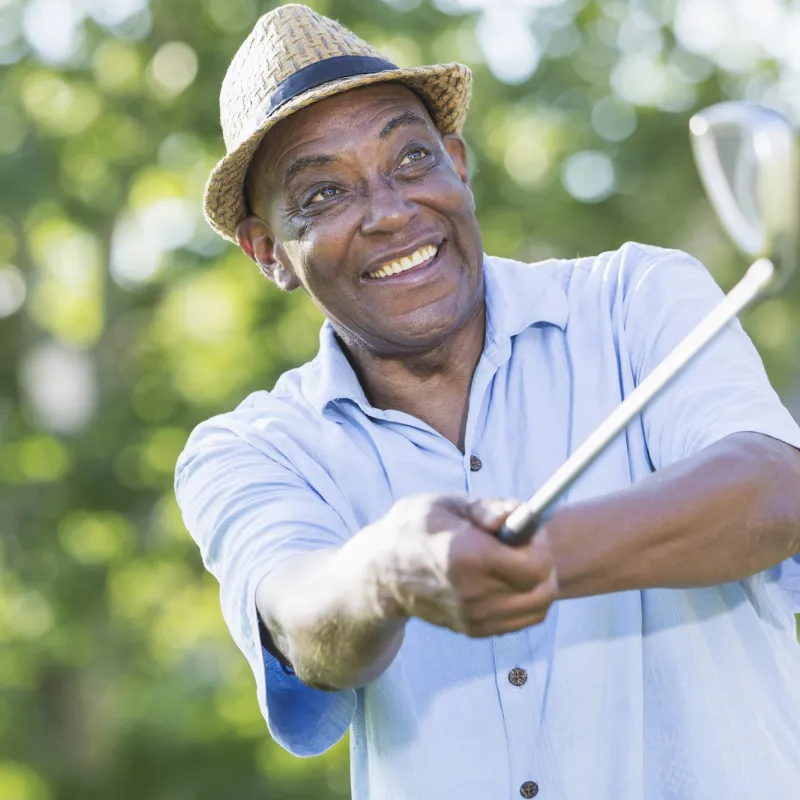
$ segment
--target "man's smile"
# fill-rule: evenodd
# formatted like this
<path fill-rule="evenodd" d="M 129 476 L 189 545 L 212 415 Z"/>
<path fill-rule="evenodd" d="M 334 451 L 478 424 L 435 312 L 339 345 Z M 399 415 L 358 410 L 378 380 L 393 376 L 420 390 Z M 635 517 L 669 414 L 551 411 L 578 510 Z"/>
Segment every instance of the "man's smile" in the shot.
<path fill-rule="evenodd" d="M 411 272 L 415 274 L 420 273 L 435 262 L 443 245 L 442 241 L 439 245 L 431 244 L 425 245 L 417 249 L 408 255 L 399 257 L 386 262 L 376 269 L 364 275 L 365 279 L 372 281 L 391 279 L 396 279 L 399 275 Z"/>

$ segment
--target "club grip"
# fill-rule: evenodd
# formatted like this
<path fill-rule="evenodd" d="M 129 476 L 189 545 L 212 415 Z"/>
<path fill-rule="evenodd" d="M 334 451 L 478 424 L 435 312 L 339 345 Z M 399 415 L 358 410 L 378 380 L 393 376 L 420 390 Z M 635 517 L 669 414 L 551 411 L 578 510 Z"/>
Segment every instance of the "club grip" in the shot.
<path fill-rule="evenodd" d="M 517 547 L 527 545 L 543 522 L 546 515 L 532 512 L 527 506 L 522 506 L 510 515 L 499 531 L 498 538 L 505 544 Z"/>

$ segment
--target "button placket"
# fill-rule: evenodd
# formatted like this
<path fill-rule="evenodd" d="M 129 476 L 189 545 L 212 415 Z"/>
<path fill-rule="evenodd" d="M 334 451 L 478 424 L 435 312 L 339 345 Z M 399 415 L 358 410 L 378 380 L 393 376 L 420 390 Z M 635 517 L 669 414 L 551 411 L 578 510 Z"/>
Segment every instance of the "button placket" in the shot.
<path fill-rule="evenodd" d="M 484 354 L 479 361 L 474 374 L 469 399 L 469 411 L 467 417 L 464 444 L 464 467 L 466 475 L 466 487 L 468 491 L 473 491 L 471 474 L 480 470 L 483 465 L 481 460 L 472 448 L 477 443 L 479 438 L 476 433 L 484 427 L 487 410 L 485 402 L 488 389 L 497 371 L 497 365 Z M 466 453 L 470 454 L 467 460 Z"/>
<path fill-rule="evenodd" d="M 496 671 L 495 678 L 507 735 L 511 785 L 518 787 L 532 776 L 532 771 L 539 767 L 537 740 L 538 716 L 541 700 L 541 695 L 531 672 L 533 651 L 530 645 L 528 629 L 493 637 L 493 644 Z"/>

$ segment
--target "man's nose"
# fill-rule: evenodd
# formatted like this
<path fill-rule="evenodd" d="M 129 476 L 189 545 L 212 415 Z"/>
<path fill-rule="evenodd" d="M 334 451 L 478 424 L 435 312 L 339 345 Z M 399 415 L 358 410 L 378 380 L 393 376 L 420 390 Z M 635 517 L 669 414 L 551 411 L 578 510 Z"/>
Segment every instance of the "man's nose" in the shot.
<path fill-rule="evenodd" d="M 382 176 L 370 182 L 367 192 L 367 208 L 362 221 L 361 230 L 364 235 L 396 232 L 408 225 L 415 215 L 417 210 L 417 205 L 406 197 L 402 189 L 395 184 L 389 179 Z"/>

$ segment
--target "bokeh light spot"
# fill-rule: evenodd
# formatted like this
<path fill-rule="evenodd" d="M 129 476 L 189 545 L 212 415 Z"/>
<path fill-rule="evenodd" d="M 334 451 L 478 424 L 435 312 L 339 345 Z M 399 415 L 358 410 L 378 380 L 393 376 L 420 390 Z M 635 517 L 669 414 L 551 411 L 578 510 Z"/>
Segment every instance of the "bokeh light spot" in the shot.
<path fill-rule="evenodd" d="M 176 593 L 192 579 L 187 566 L 180 562 L 140 558 L 136 560 L 126 562 L 110 573 L 108 584 L 109 606 L 116 617 L 136 623 L 147 624 L 156 610 L 165 602 L 166 598 Z"/>
<path fill-rule="evenodd" d="M 0 318 L 8 317 L 15 313 L 23 304 L 26 296 L 27 290 L 23 274 L 15 267 L 10 265 L 0 266 Z"/>
<path fill-rule="evenodd" d="M 538 67 L 542 56 L 542 48 L 533 33 L 530 23 L 525 15 L 517 12 L 511 7 L 496 8 L 490 5 L 481 17 L 477 26 L 478 39 L 488 66 L 499 80 L 512 84 L 521 83 L 531 77 Z"/>
<path fill-rule="evenodd" d="M 107 511 L 97 512 L 75 510 L 63 516 L 58 529 L 59 540 L 65 552 L 81 563 L 89 565 L 104 564 L 128 552 L 132 539 L 132 526 L 121 514 Z"/>
<path fill-rule="evenodd" d="M 53 609 L 48 601 L 40 592 L 31 589 L 14 595 L 8 611 L 8 621 L 14 633 L 22 639 L 36 639 L 44 635 L 51 629 L 54 619 Z"/>
<path fill-rule="evenodd" d="M 591 120 L 592 127 L 600 136 L 609 141 L 619 142 L 629 137 L 635 132 L 637 125 L 637 114 L 630 104 L 614 96 L 608 96 L 599 100 L 592 109 Z"/>
<path fill-rule="evenodd" d="M 507 142 L 503 156 L 503 161 L 506 171 L 515 183 L 525 188 L 538 188 L 549 182 L 551 169 L 561 149 L 562 131 L 559 117 L 546 111 L 515 109 L 507 116 L 506 123 Z"/>
<path fill-rule="evenodd" d="M 44 71 L 34 71 L 23 78 L 21 96 L 26 110 L 31 118 L 47 133 L 58 136 L 73 136 L 86 130 L 98 117 L 102 109 L 102 103 L 97 93 L 88 85 L 71 83 L 52 73 Z"/>
<path fill-rule="evenodd" d="M 155 430 L 146 439 L 142 448 L 142 456 L 148 467 L 157 472 L 171 477 L 174 473 L 177 459 L 188 438 L 188 432 L 181 428 L 173 427 L 164 427 Z"/>
<path fill-rule="evenodd" d="M 181 93 L 193 82 L 197 73 L 198 65 L 197 55 L 187 43 L 177 41 L 164 44 L 158 49 L 151 62 L 148 72 L 153 87 L 166 97 L 171 97 Z"/>
<path fill-rule="evenodd" d="M 45 780 L 32 768 L 19 762 L 11 761 L 2 761 L 0 765 L 0 800 L 50 800 L 51 795 Z"/>
<path fill-rule="evenodd" d="M 85 427 L 93 416 L 97 402 L 97 390 L 94 364 L 90 355 L 84 351 L 72 349 L 56 343 L 50 343 L 37 346 L 28 352 L 21 362 L 21 382 L 26 396 L 40 424 L 53 431 L 64 433 L 73 433 Z"/>
<path fill-rule="evenodd" d="M 202 141 L 197 135 L 191 132 L 180 131 L 169 134 L 161 143 L 158 149 L 158 156 L 159 164 L 167 170 L 188 170 L 204 160 L 205 152 Z"/>
<path fill-rule="evenodd" d="M 44 214 L 43 218 L 29 226 L 28 239 L 32 256 L 39 269 L 40 280 L 35 284 L 28 307 L 32 316 L 40 326 L 68 345 L 88 345 L 94 343 L 102 332 L 103 318 L 103 298 L 101 292 L 105 281 L 102 269 L 100 244 L 96 236 L 64 217 Z"/>
<path fill-rule="evenodd" d="M 59 480 L 66 474 L 69 466 L 69 459 L 66 449 L 61 442 L 50 436 L 28 436 L 18 444 L 18 462 L 20 471 L 26 480 L 33 482 L 47 482 Z"/>
<path fill-rule="evenodd" d="M 567 191 L 574 197 L 584 203 L 592 203 L 599 202 L 607 198 L 613 191 L 615 183 L 615 174 L 613 164 L 608 154 L 596 151 L 581 151 L 572 155 L 565 161 L 562 171 L 562 181 Z"/>
<path fill-rule="evenodd" d="M 93 60 L 93 70 L 96 79 L 101 88 L 108 92 L 115 93 L 127 93 L 135 91 L 139 88 L 142 75 L 142 63 L 138 52 L 133 45 L 111 39 L 105 39 L 95 50 Z"/>
<path fill-rule="evenodd" d="M 112 200 L 116 189 L 116 182 L 107 162 L 91 152 L 82 149 L 73 155 L 65 155 L 62 165 L 65 188 L 68 193 L 79 198 L 86 203 L 100 205 L 107 203 Z"/>
<path fill-rule="evenodd" d="M 114 29 L 147 9 L 148 0 L 83 0 L 87 12 L 98 24 L 108 28 Z"/>
<path fill-rule="evenodd" d="M 663 65 L 647 55 L 636 54 L 622 59 L 612 71 L 611 78 L 612 85 L 619 95 L 630 103 L 641 106 L 658 106 L 667 91 L 667 73 Z"/>
<path fill-rule="evenodd" d="M 41 61 L 46 63 L 59 64 L 69 62 L 76 54 L 80 46 L 83 32 L 82 21 L 82 13 L 77 3 L 66 0 L 28 0 L 24 8 L 22 27 L 26 39 Z"/>

